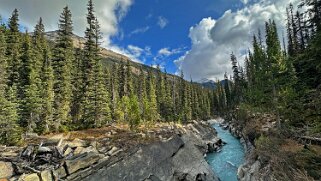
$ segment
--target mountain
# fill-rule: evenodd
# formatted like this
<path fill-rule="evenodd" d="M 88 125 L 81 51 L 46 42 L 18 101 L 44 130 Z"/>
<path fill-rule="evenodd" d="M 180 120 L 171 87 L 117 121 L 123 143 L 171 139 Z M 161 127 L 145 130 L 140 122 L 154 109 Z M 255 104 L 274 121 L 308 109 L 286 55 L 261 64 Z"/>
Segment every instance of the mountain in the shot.
<path fill-rule="evenodd" d="M 202 86 L 207 88 L 216 89 L 217 84 L 218 83 L 214 81 L 206 78 L 204 78 L 196 82 L 198 83 L 202 85 Z M 219 82 L 222 84 L 220 85 L 225 85 L 226 81 L 227 80 L 223 80 Z"/>
<path fill-rule="evenodd" d="M 132 72 L 137 75 L 140 73 L 140 68 L 142 68 L 142 70 L 146 72 L 150 71 L 156 73 L 157 73 L 157 69 L 140 63 L 132 61 L 131 59 L 124 55 L 120 54 L 102 47 L 101 48 L 100 56 L 101 55 L 103 59 L 103 64 L 107 66 L 116 63 L 127 63 L 128 60 L 132 68 Z M 80 48 L 81 50 L 84 46 L 86 39 L 75 34 L 74 33 L 72 37 L 73 39 L 73 43 L 75 48 Z M 48 31 L 50 32 L 46 32 L 46 36 L 50 43 L 51 42 L 55 42 L 57 37 L 58 37 L 58 31 Z M 172 80 L 173 80 L 178 77 L 174 75 L 168 74 L 168 78 Z"/>

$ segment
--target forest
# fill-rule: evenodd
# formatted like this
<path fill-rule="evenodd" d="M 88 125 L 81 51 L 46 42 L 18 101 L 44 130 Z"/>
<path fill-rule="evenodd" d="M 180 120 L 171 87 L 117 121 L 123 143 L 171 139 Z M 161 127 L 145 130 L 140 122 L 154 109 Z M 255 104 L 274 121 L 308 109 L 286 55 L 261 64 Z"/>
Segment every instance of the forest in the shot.
<path fill-rule="evenodd" d="M 305 0 L 297 8 L 290 4 L 287 9 L 286 37 L 281 37 L 274 20 L 270 20 L 265 23 L 265 31 L 259 30 L 257 34 L 253 35 L 252 47 L 244 61 L 244 66 L 239 66 L 239 62 L 233 52 L 230 57 L 233 73 L 231 81 L 226 74 L 225 80 L 229 83 L 218 87 L 217 92 L 219 114 L 226 118 L 235 120 L 237 125 L 243 127 L 244 132 L 256 147 L 256 154 L 266 163 L 270 163 L 276 176 L 277 180 L 307 180 L 320 179 L 321 158 L 320 149 L 316 145 L 320 145 L 321 129 L 321 35 L 321 0 Z M 261 127 L 271 124 L 271 120 L 275 120 L 277 130 L 266 132 L 262 131 Z M 304 149 L 296 149 L 304 142 L 301 138 L 307 138 L 308 142 L 304 143 Z M 289 147 L 290 151 L 282 150 L 285 146 Z"/>
<path fill-rule="evenodd" d="M 60 14 L 58 36 L 55 41 L 47 41 L 45 28 L 41 17 L 35 26 L 33 32 L 22 32 L 19 23 L 19 14 L 17 8 L 13 12 L 7 23 L 2 23 L 0 29 L 0 144 L 14 145 L 21 143 L 24 134 L 32 133 L 43 134 L 102 127 L 115 122 L 128 124 L 133 131 L 141 124 L 152 124 L 156 122 L 178 122 L 182 123 L 194 119 L 207 119 L 213 116 L 215 91 L 204 87 L 192 81 L 186 81 L 182 72 L 180 77 L 162 72 L 159 67 L 153 71 L 142 66 L 138 69 L 131 66 L 130 62 L 122 60 L 120 63 L 106 64 L 100 55 L 101 34 L 98 19 L 95 15 L 93 1 L 89 0 L 87 8 L 87 26 L 85 30 L 85 42 L 82 48 L 75 47 L 72 40 L 73 32 L 72 14 L 67 5 Z"/>
<path fill-rule="evenodd" d="M 308 0 L 301 4 L 296 12 L 294 7 L 290 4 L 287 10 L 287 43 L 284 38 L 280 40 L 276 24 L 273 20 L 266 21 L 265 27 L 264 38 L 260 29 L 253 37 L 253 44 L 252 51 L 249 51 L 244 61 L 245 63 L 244 67 L 240 66 L 238 61 L 233 52 L 230 57 L 233 71 L 232 80 L 228 80 L 228 75 L 225 76 L 226 81 L 230 83 L 219 87 L 217 91 L 219 99 L 219 107 L 222 113 L 243 106 L 247 106 L 268 112 L 272 112 L 278 115 L 279 126 L 285 125 L 300 128 L 309 125 L 309 131 L 313 133 L 321 133 L 320 91 L 321 71 L 320 51 L 321 43 L 321 1 Z"/>

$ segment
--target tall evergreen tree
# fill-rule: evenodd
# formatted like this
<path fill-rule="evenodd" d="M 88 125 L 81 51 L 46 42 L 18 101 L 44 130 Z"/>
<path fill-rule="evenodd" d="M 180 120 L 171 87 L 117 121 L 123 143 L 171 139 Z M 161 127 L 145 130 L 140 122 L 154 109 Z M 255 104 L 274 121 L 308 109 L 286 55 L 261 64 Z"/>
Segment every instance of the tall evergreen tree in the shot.
<path fill-rule="evenodd" d="M 33 49 L 32 49 L 30 37 L 27 32 L 24 36 L 22 61 L 23 62 L 22 69 L 24 73 L 21 77 L 24 81 L 21 82 L 21 86 L 24 90 L 21 104 L 22 113 L 21 122 L 21 126 L 26 128 L 28 132 L 34 132 L 36 128 L 36 124 L 40 122 L 41 120 L 42 103 L 41 96 L 41 87 L 38 86 L 41 85 L 41 80 L 38 72 L 36 66 L 36 60 Z"/>
<path fill-rule="evenodd" d="M 8 62 L 8 72 L 7 70 L 8 76 L 8 84 L 9 86 L 18 85 L 20 79 L 19 75 L 21 70 L 22 63 L 21 62 L 20 56 L 21 50 L 20 46 L 21 40 L 21 36 L 19 30 L 19 16 L 18 11 L 16 8 L 9 19 L 9 23 L 8 25 L 9 29 L 7 37 L 7 49 L 6 54 L 8 58 L 7 60 Z M 20 88 L 19 90 L 19 94 L 21 94 L 22 90 Z"/>
<path fill-rule="evenodd" d="M 58 131 L 61 129 L 63 124 L 65 125 L 71 121 L 71 117 L 70 113 L 71 109 L 72 87 L 71 81 L 72 79 L 71 75 L 72 71 L 72 63 L 74 59 L 74 53 L 72 35 L 73 35 L 72 30 L 73 30 L 71 17 L 72 15 L 67 5 L 63 10 L 62 14 L 60 15 L 58 35 L 56 44 L 53 51 L 53 68 L 55 77 L 54 78 L 54 95 L 55 93 L 54 107 L 55 111 L 54 116 L 55 121 L 54 126 L 55 130 Z"/>
<path fill-rule="evenodd" d="M 10 101 L 11 98 L 10 91 L 7 92 L 8 87 L 7 86 L 7 62 L 5 57 L 6 49 L 5 34 L 4 30 L 5 31 L 4 27 L 1 27 L 0 30 L 0 144 L 9 144 L 9 145 L 17 143 L 20 139 L 20 135 L 19 131 L 20 129 L 17 123 L 18 119 L 17 109 L 17 105 L 13 102 Z"/>
<path fill-rule="evenodd" d="M 88 8 L 87 21 L 88 27 L 86 28 L 85 35 L 86 40 L 84 50 L 84 66 L 85 70 L 84 75 L 84 82 L 85 90 L 84 88 L 83 114 L 84 112 L 83 121 L 85 127 L 99 127 L 101 126 L 111 119 L 110 116 L 110 111 L 108 101 L 108 94 L 107 90 L 104 86 L 102 67 L 100 56 L 99 42 L 100 36 L 100 28 L 97 20 L 94 14 L 94 6 L 91 0 L 89 0 L 88 4 Z"/>
<path fill-rule="evenodd" d="M 146 116 L 146 120 L 149 121 L 155 121 L 159 120 L 160 117 L 157 106 L 157 97 L 156 92 L 155 79 L 152 73 L 150 72 L 148 72 L 148 90 L 149 102 L 145 102 L 146 106 L 145 106 L 147 110 L 145 112 Z"/>

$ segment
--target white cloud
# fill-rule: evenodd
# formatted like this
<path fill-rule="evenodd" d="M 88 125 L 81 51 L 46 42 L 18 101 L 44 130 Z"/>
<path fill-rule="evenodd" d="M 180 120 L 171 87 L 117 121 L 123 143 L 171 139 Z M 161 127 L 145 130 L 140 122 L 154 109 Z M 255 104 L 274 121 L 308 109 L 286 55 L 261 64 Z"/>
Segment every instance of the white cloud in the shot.
<path fill-rule="evenodd" d="M 158 23 L 157 21 L 158 26 L 162 29 L 166 27 L 168 25 L 169 21 L 165 18 L 161 16 L 158 17 Z"/>
<path fill-rule="evenodd" d="M 248 0 L 242 0 L 240 1 L 244 4 L 246 4 L 250 1 Z"/>
<path fill-rule="evenodd" d="M 138 28 L 129 33 L 128 37 L 129 36 L 131 36 L 135 34 L 143 33 L 147 32 L 150 28 L 149 26 L 145 26 L 145 27 Z"/>
<path fill-rule="evenodd" d="M 140 63 L 144 63 L 146 60 L 148 58 L 152 56 L 151 49 L 149 46 L 146 46 L 143 48 L 133 45 L 129 45 L 125 48 L 124 48 L 117 46 L 112 45 L 110 48 L 112 50 L 117 53 L 123 54 L 124 55 L 131 59 L 132 61 Z"/>
<path fill-rule="evenodd" d="M 214 80 L 217 78 L 222 79 L 225 72 L 231 73 L 230 56 L 231 52 L 234 52 L 241 64 L 248 49 L 251 48 L 252 36 L 259 29 L 264 30 L 265 21 L 272 19 L 276 20 L 280 35 L 284 29 L 286 14 L 286 6 L 291 2 L 296 5 L 300 0 L 262 0 L 259 2 L 248 6 L 234 12 L 230 10 L 227 11 L 217 20 L 212 19 L 211 17 L 202 19 L 200 23 L 190 28 L 189 37 L 191 39 L 192 45 L 191 49 L 178 59 L 175 62 L 179 69 L 183 70 L 186 77 L 192 76 L 193 80 L 199 80 L 203 78 L 208 78 Z"/>
<path fill-rule="evenodd" d="M 172 52 L 167 48 L 163 48 L 159 50 L 158 53 L 160 55 L 168 56 L 172 54 Z"/>
<path fill-rule="evenodd" d="M 29 31 L 33 31 L 35 25 L 40 17 L 42 17 L 47 31 L 57 30 L 59 17 L 64 7 L 68 5 L 71 10 L 74 29 L 74 33 L 83 37 L 86 26 L 87 0 L 81 0 L 83 1 L 75 0 L 27 0 L 29 1 L 21 0 L 0 0 L 0 11 L 2 16 L 6 18 L 10 17 L 14 8 L 18 8 L 19 14 L 20 24 L 26 27 Z M 124 54 L 132 58 L 136 57 L 130 54 L 131 51 L 113 44 L 111 41 L 112 36 L 118 35 L 120 39 L 123 37 L 123 31 L 119 29 L 118 24 L 126 15 L 134 0 L 94 0 L 95 13 L 100 23 L 103 36 L 102 42 L 102 46 L 118 53 Z M 138 61 L 137 57 L 134 61 Z"/>
<path fill-rule="evenodd" d="M 167 47 L 163 48 L 158 51 L 158 56 L 170 56 L 176 54 L 178 54 L 182 52 L 182 48 L 171 49 Z"/>

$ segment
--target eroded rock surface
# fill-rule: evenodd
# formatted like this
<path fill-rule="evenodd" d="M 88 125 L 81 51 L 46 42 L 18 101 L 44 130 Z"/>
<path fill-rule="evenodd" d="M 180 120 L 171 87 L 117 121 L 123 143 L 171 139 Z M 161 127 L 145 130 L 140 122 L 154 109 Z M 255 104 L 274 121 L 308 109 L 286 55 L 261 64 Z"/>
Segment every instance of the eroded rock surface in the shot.
<path fill-rule="evenodd" d="M 107 137 L 94 140 L 83 140 L 78 138 L 72 139 L 61 136 L 46 140 L 42 140 L 40 144 L 31 144 L 19 150 L 19 154 L 15 154 L 19 149 L 13 149 L 7 148 L 0 150 L 0 154 L 5 155 L 10 155 L 0 159 L 0 167 L 6 167 L 7 170 L 3 176 L 0 170 L 0 178 L 6 178 L 12 180 L 40 180 L 44 181 L 59 180 L 91 180 L 95 181 L 106 180 L 126 180 L 131 181 L 135 180 L 158 181 L 174 181 L 178 180 L 195 181 L 216 181 L 218 179 L 204 159 L 204 154 L 213 151 L 222 144 L 221 140 L 217 138 L 215 130 L 206 122 L 195 122 L 179 127 L 170 126 L 159 130 L 135 134 L 134 136 L 141 136 L 140 140 L 149 138 L 149 142 L 144 143 L 138 142 L 134 142 L 131 146 L 123 145 L 121 141 L 115 142 L 111 140 L 117 140 L 117 131 L 107 133 Z M 116 138 L 110 136 L 115 135 Z"/>

